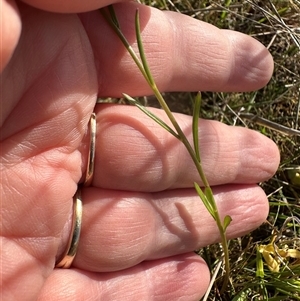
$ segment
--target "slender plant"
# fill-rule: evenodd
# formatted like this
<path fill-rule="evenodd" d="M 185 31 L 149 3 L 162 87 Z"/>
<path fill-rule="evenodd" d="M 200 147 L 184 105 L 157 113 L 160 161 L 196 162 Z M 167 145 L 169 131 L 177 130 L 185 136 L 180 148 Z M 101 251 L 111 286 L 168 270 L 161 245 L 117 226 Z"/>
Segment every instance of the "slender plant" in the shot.
<path fill-rule="evenodd" d="M 173 129 L 139 102 L 123 92 L 124 97 L 132 104 L 136 106 L 176 138 L 181 141 L 184 145 L 193 161 L 203 184 L 203 188 L 202 189 L 198 183 L 194 182 L 194 186 L 197 193 L 208 211 L 215 221 L 220 233 L 222 246 L 224 254 L 225 272 L 223 283 L 220 293 L 224 292 L 228 284 L 230 273 L 230 267 L 228 245 L 226 234 L 226 230 L 232 220 L 230 216 L 226 215 L 222 222 L 212 190 L 204 173 L 200 156 L 198 132 L 199 124 L 199 118 L 201 103 L 201 95 L 199 92 L 195 98 L 192 123 L 193 147 L 189 142 L 164 99 L 156 85 L 147 62 L 141 36 L 139 13 L 138 9 L 136 10 L 135 21 L 135 26 L 137 45 L 138 43 L 139 57 L 131 46 L 122 32 L 116 15 L 112 5 L 107 8 L 99 10 L 118 36 L 124 45 L 152 90 L 162 108 L 172 124 L 174 128 Z"/>

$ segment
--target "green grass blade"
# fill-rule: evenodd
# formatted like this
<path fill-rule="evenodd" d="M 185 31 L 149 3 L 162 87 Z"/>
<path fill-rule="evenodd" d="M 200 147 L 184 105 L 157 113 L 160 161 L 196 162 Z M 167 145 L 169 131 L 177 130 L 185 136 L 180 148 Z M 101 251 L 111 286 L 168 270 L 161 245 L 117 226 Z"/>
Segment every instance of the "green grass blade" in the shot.
<path fill-rule="evenodd" d="M 163 121 L 150 111 L 144 106 L 136 100 L 124 93 L 123 94 L 123 95 L 129 102 L 137 107 L 149 117 L 157 123 L 171 134 L 177 138 L 178 140 L 179 138 L 179 137 L 177 133 L 171 128 Z"/>
<path fill-rule="evenodd" d="M 228 13 L 228 11 L 229 10 L 224 10 L 221 15 L 221 20 L 225 20 L 226 17 Z M 225 3 L 225 5 L 224 5 L 226 9 L 228 9 L 229 5 L 230 7 L 231 1 L 232 0 L 226 0 Z"/>
<path fill-rule="evenodd" d="M 199 141 L 198 131 L 199 119 L 201 103 L 201 93 L 199 92 L 196 97 L 194 102 L 193 115 L 192 125 L 193 137 L 193 141 L 195 153 L 196 156 L 198 161 L 200 162 L 200 158 Z"/>
<path fill-rule="evenodd" d="M 262 279 L 264 278 L 264 266 L 261 253 L 260 254 L 259 250 L 257 246 L 256 257 L 256 277 L 258 277 Z"/>

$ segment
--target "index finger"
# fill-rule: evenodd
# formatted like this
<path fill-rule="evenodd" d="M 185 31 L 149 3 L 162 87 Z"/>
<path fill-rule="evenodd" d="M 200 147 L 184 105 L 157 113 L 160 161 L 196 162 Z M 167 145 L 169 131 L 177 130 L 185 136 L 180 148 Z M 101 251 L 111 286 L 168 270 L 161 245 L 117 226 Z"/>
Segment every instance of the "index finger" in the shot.
<path fill-rule="evenodd" d="M 265 85 L 270 79 L 273 69 L 272 57 L 266 48 L 256 40 L 244 34 L 227 30 L 221 30 L 209 24 L 178 13 L 159 10 L 135 3 L 119 3 L 114 6 L 121 30 L 134 50 L 138 53 L 136 40 L 135 23 L 135 14 L 137 9 L 139 10 L 141 29 L 141 33 L 145 51 L 149 66 L 157 85 L 161 91 L 246 91 L 255 90 Z M 126 50 L 98 10 L 81 16 L 82 21 L 93 49 L 95 57 L 95 64 L 98 71 L 98 90 L 99 96 L 113 96 L 118 97 L 125 93 L 132 96 L 150 94 L 152 93 L 141 73 Z"/>

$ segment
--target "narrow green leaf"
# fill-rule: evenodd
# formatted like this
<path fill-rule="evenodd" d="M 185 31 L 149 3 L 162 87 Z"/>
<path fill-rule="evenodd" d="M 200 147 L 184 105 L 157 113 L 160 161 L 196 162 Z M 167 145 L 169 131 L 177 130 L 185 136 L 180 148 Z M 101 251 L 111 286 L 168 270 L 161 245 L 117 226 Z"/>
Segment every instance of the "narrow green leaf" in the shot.
<path fill-rule="evenodd" d="M 151 73 L 150 68 L 149 68 L 145 54 L 145 53 L 141 36 L 140 26 L 139 15 L 139 11 L 138 9 L 136 10 L 135 21 L 136 36 L 139 52 L 140 56 L 145 72 L 147 75 L 147 80 L 152 88 L 153 90 L 156 85 Z"/>
<path fill-rule="evenodd" d="M 148 84 L 150 84 L 143 66 L 143 64 L 138 57 L 129 43 L 119 27 L 119 25 L 116 14 L 115 13 L 112 4 L 110 7 L 110 15 L 109 17 L 106 11 L 106 8 L 102 8 L 101 7 L 100 12 L 111 27 L 117 35 L 131 56 L 134 61 L 146 80 Z M 114 16 L 112 18 L 111 14 L 112 15 Z"/>
<path fill-rule="evenodd" d="M 232 220 L 232 218 L 228 215 L 226 215 L 223 222 L 223 226 L 224 232 L 225 232 L 227 228 L 230 224 Z"/>
<path fill-rule="evenodd" d="M 114 24 L 120 29 L 120 26 L 116 15 L 114 10 L 113 5 L 109 5 L 108 8 L 110 15 L 111 18 Z"/>
<path fill-rule="evenodd" d="M 193 135 L 193 139 L 195 154 L 198 161 L 200 164 L 200 160 L 199 141 L 198 130 L 199 118 L 201 103 L 201 93 L 199 92 L 195 98 L 194 102 L 193 115 L 192 127 Z"/>
<path fill-rule="evenodd" d="M 118 20 L 113 7 L 111 4 L 108 8 L 109 13 L 108 14 L 106 8 L 103 8 L 99 9 L 100 12 L 105 19 L 118 36 L 126 48 L 127 50 L 130 45 L 120 29 Z"/>
<path fill-rule="evenodd" d="M 150 111 L 144 106 L 136 100 L 128 95 L 124 93 L 123 94 L 123 95 L 129 102 L 137 107 L 149 117 L 157 123 L 171 134 L 176 138 L 179 139 L 179 137 L 177 133 L 171 128 L 163 121 Z"/>
<path fill-rule="evenodd" d="M 194 181 L 194 186 L 198 194 L 206 208 L 211 215 L 214 219 L 214 220 L 216 219 L 215 214 L 214 208 L 211 205 L 211 204 L 202 190 L 199 185 L 195 182 Z"/>
<path fill-rule="evenodd" d="M 205 187 L 204 191 L 204 195 L 205 194 L 207 199 L 211 205 L 212 209 L 213 207 L 214 212 L 217 212 L 218 211 L 215 201 L 211 187 Z"/>

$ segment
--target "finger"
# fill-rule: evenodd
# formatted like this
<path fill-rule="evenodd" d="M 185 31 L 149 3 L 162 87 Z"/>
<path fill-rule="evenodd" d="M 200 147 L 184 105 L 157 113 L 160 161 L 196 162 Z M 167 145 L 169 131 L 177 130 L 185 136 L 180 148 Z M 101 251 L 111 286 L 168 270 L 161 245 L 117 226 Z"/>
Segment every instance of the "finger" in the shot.
<path fill-rule="evenodd" d="M 145 262 L 128 270 L 111 273 L 97 273 L 84 272 L 76 269 L 62 270 L 55 270 L 47 280 L 38 301 L 65 301 L 70 300 L 74 301 L 89 300 L 103 300 L 107 301 L 128 300 L 136 301 L 143 300 L 164 301 L 187 300 L 199 300 L 204 294 L 207 288 L 209 280 L 209 272 L 205 263 L 200 257 L 194 254 L 186 254 L 165 260 Z"/>
<path fill-rule="evenodd" d="M 158 191 L 172 188 L 191 187 L 195 181 L 200 183 L 199 176 L 193 162 L 183 144 L 143 113 L 134 107 L 111 105 L 101 105 L 96 108 L 97 116 L 97 138 L 95 168 L 95 173 L 93 182 L 94 186 L 112 189 L 140 191 Z M 273 142 L 264 136 L 254 131 L 239 127 L 231 127 L 215 121 L 200 120 L 199 129 L 199 142 L 203 168 L 210 185 L 219 185 L 229 183 L 256 183 L 266 180 L 274 174 L 277 168 L 279 160 L 279 155 L 277 147 Z M 174 114 L 188 139 L 192 141 L 191 125 L 192 121 L 190 115 Z M 163 111 L 152 108 L 153 112 L 166 121 L 166 117 Z M 83 153 L 83 159 L 87 158 L 87 154 Z"/>
<path fill-rule="evenodd" d="M 91 271 L 103 272 L 119 270 L 133 266 L 145 260 L 153 260 L 191 251 L 216 242 L 220 240 L 219 232 L 216 224 L 193 189 L 186 189 L 150 194 L 136 193 L 89 188 L 82 192 L 83 204 L 82 231 L 77 254 L 73 263 L 73 267 Z M 221 218 L 229 214 L 233 220 L 228 229 L 228 238 L 239 237 L 258 227 L 266 218 L 268 211 L 268 203 L 265 195 L 260 187 L 236 185 L 217 187 L 213 189 Z"/>
<path fill-rule="evenodd" d="M 20 34 L 21 30 L 21 23 L 19 15 L 18 10 L 14 1 L 10 1 L 0 0 L 0 17 L 1 15 L 0 22 L 1 33 L 0 54 L 0 71 L 1 73 L 11 57 L 19 39 Z"/>
<path fill-rule="evenodd" d="M 239 33 L 226 30 L 220 30 L 211 25 L 183 15 L 171 12 L 164 12 L 135 3 L 123 3 L 114 6 L 122 31 L 132 47 L 137 51 L 135 32 L 135 14 L 137 7 L 139 10 L 142 35 L 146 56 L 152 73 L 159 88 L 163 91 L 195 91 L 200 90 L 223 91 L 247 91 L 260 88 L 268 82 L 271 76 L 273 68 L 273 62 L 271 56 L 265 47 L 251 37 Z M 151 93 L 149 88 L 135 64 L 118 38 L 98 11 L 81 16 L 82 21 L 94 50 L 98 72 L 99 96 L 119 96 L 123 93 L 134 95 L 143 95 L 147 93 Z M 107 29 L 107 35 L 102 33 Z"/>

